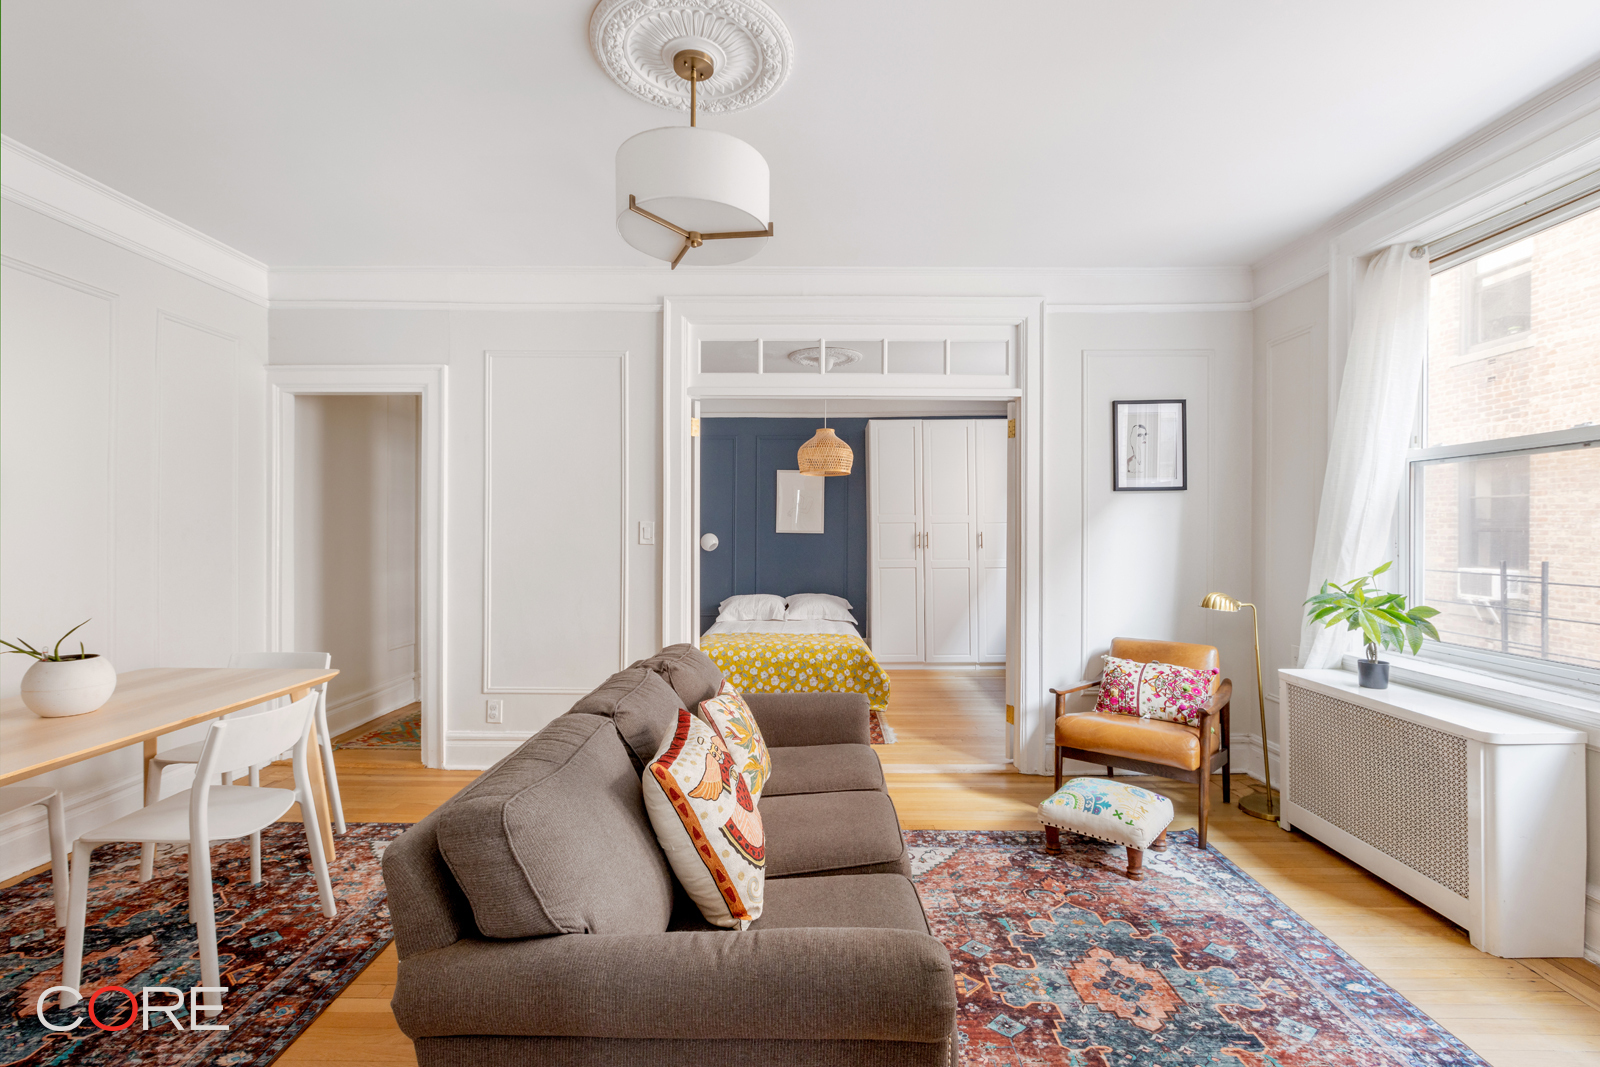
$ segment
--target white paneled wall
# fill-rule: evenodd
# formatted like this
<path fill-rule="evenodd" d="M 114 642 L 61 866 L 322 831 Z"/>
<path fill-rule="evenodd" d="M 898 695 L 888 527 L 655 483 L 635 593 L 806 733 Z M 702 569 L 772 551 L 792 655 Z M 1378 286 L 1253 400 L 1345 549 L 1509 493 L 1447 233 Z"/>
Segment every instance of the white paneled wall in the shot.
<path fill-rule="evenodd" d="M 576 699 L 626 663 L 627 555 L 623 528 L 627 485 L 627 353 L 493 352 L 486 354 L 486 586 L 484 688 L 486 692 L 554 695 Z"/>
<path fill-rule="evenodd" d="M 1251 315 L 1245 311 L 1052 314 L 1047 321 L 1044 447 L 1045 512 L 1044 643 L 1046 685 L 1058 687 L 1098 676 L 1101 656 L 1117 636 L 1202 642 L 1219 646 L 1225 674 L 1234 680 L 1233 720 L 1237 754 L 1241 735 L 1258 734 L 1252 643 L 1247 615 L 1224 615 L 1199 608 L 1201 597 L 1212 588 L 1251 599 Z M 1186 399 L 1189 489 L 1179 492 L 1112 492 L 1111 419 L 1112 400 Z"/>
<path fill-rule="evenodd" d="M 1275 679 L 1278 669 L 1297 667 L 1302 605 L 1308 590 L 1310 561 L 1327 451 L 1327 281 L 1324 276 L 1257 309 L 1254 320 L 1255 398 L 1254 420 L 1256 439 L 1254 537 L 1260 548 L 1254 559 L 1254 582 L 1260 615 L 1263 669 L 1267 684 L 1269 747 L 1276 759 L 1277 724 Z"/>
<path fill-rule="evenodd" d="M 449 366 L 448 487 L 446 763 L 455 767 L 488 766 L 627 663 L 660 648 L 660 576 L 658 546 L 639 544 L 638 523 L 660 521 L 660 312 L 652 309 L 397 310 L 274 310 L 271 314 L 273 364 L 441 364 Z M 504 702 L 504 723 L 488 723 L 485 704 L 492 699 Z"/>
<path fill-rule="evenodd" d="M 294 558 L 295 578 L 293 645 L 297 651 L 328 651 L 341 674 L 329 685 L 328 710 L 331 731 L 336 734 L 417 700 L 417 488 L 418 401 L 414 395 L 314 395 L 295 398 Z"/>
<path fill-rule="evenodd" d="M 0 208 L 0 249 L 3 255 L 0 380 L 0 637 L 51 640 L 86 617 L 93 620 L 75 636 L 123 671 L 155 666 L 224 664 L 232 651 L 264 648 L 266 582 L 264 376 L 268 315 L 257 303 L 8 200 Z M 140 753 L 128 749 L 40 777 L 67 789 L 69 827 L 86 827 L 133 809 L 140 795 Z M 31 808 L 0 821 L 0 878 L 47 860 L 42 814 Z M 28 662 L 18 656 L 0 657 L 0 695 L 13 696 Z"/>

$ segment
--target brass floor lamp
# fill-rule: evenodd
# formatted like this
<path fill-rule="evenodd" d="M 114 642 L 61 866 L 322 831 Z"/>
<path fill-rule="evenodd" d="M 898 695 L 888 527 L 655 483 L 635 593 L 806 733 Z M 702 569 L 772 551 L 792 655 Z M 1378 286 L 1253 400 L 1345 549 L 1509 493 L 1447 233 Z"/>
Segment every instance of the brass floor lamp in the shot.
<path fill-rule="evenodd" d="M 1255 647 L 1258 702 L 1260 714 L 1264 773 L 1267 790 L 1265 794 L 1253 794 L 1239 799 L 1238 806 L 1245 813 L 1260 819 L 1277 822 L 1280 814 L 1279 801 L 1272 788 L 1270 777 L 1270 758 L 1267 747 L 1267 730 L 1261 674 L 1258 619 L 1256 606 L 1252 603 L 1242 602 L 1219 592 L 1212 592 L 1205 595 L 1201 604 L 1202 608 L 1236 613 L 1243 607 L 1251 608 Z"/>

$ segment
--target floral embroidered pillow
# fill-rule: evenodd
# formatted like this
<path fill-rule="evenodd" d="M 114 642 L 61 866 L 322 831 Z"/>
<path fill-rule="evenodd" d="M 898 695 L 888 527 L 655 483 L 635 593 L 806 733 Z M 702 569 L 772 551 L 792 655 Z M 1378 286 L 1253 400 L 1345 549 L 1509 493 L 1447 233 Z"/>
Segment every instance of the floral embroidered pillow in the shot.
<path fill-rule="evenodd" d="M 649 819 L 676 877 L 709 923 L 719 927 L 742 930 L 761 914 L 764 888 L 764 829 L 745 775 L 736 768 L 734 756 L 710 723 L 680 708 L 677 726 L 643 774 L 643 795 Z"/>
<path fill-rule="evenodd" d="M 1158 662 L 1141 663 L 1106 655 L 1104 659 L 1104 671 L 1096 711 L 1113 712 L 1197 726 L 1212 696 L 1214 679 L 1221 673 L 1215 668 L 1192 669 Z"/>
<path fill-rule="evenodd" d="M 747 787 L 753 797 L 758 799 L 771 770 L 771 758 L 754 716 L 738 690 L 725 679 L 716 696 L 699 704 L 699 714 L 717 733 L 734 759 L 738 772 L 745 777 Z"/>

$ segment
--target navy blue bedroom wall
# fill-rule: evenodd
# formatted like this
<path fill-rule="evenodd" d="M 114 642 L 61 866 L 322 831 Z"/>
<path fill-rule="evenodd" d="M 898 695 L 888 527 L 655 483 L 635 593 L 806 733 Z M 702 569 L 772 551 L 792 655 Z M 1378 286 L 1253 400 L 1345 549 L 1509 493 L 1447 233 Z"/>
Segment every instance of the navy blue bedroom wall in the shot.
<path fill-rule="evenodd" d="M 856 618 L 865 624 L 868 578 L 868 536 L 866 482 L 866 419 L 829 419 L 829 424 L 855 453 L 851 476 L 825 478 L 824 534 L 776 534 L 776 470 L 797 470 L 797 452 L 821 424 L 821 419 L 705 418 L 701 419 L 701 533 L 716 533 L 721 545 L 713 552 L 701 551 L 701 633 L 713 623 L 721 600 L 734 594 L 767 593 L 785 596 L 806 591 L 842 596 L 852 604 Z"/>

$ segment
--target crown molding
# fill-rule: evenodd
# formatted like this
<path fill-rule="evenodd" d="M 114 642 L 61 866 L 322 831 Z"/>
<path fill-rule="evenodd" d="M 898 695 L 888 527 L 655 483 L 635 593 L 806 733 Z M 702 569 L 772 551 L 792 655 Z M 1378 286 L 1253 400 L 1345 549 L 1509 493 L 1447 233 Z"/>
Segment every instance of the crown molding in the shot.
<path fill-rule="evenodd" d="M 1600 165 L 1600 64 L 1598 60 L 1482 127 L 1257 262 L 1252 269 L 1255 281 L 1252 302 L 1256 307 L 1328 272 L 1336 244 L 1347 243 L 1351 231 L 1370 231 L 1374 245 L 1398 238 L 1404 231 L 1433 223 L 1440 233 L 1468 224 L 1474 217 L 1488 217 L 1537 192 L 1574 179 Z"/>
<path fill-rule="evenodd" d="M 604 310 L 658 311 L 662 300 L 706 296 L 795 297 L 1026 297 L 1044 300 L 1055 311 L 1219 310 L 1246 308 L 1251 295 L 1251 272 L 1247 267 L 1060 269 L 802 268 L 744 266 L 669 270 L 664 267 L 478 268 L 416 267 L 290 267 L 271 270 L 270 295 L 272 309 L 498 310 L 537 307 Z"/>
<path fill-rule="evenodd" d="M 268 266 L 9 137 L 0 136 L 0 196 L 263 307 L 268 303 Z"/>

